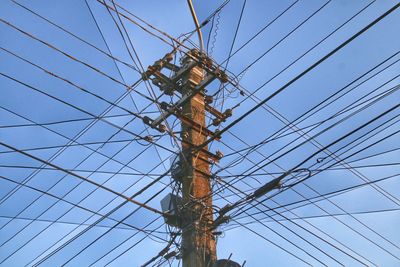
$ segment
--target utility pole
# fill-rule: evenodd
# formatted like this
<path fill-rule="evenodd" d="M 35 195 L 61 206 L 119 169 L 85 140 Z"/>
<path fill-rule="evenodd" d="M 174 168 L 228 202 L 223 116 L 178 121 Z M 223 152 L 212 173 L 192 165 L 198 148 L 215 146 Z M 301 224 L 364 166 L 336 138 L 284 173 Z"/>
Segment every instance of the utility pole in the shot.
<path fill-rule="evenodd" d="M 214 209 L 212 203 L 212 193 L 211 182 L 214 178 L 211 174 L 210 165 L 220 160 L 223 155 L 218 150 L 214 153 L 210 152 L 206 144 L 213 140 L 220 140 L 222 131 L 211 131 L 206 124 L 206 113 L 213 118 L 212 125 L 217 126 L 226 121 L 232 114 L 232 109 L 227 109 L 222 113 L 211 106 L 213 99 L 209 96 L 206 87 L 217 79 L 224 84 L 230 82 L 229 77 L 207 55 L 196 49 L 192 49 L 186 53 L 184 57 L 180 59 L 180 67 L 172 63 L 175 51 L 169 53 L 149 67 L 143 75 L 143 80 L 149 80 L 168 96 L 180 96 L 176 103 L 157 102 L 163 111 L 161 115 L 154 119 L 143 117 L 144 122 L 151 127 L 161 132 L 168 131 L 167 127 L 163 124 L 169 116 L 176 116 L 181 122 L 180 138 L 182 151 L 173 162 L 171 168 L 171 176 L 179 186 L 178 192 L 174 194 L 169 194 L 161 201 L 165 222 L 171 226 L 178 228 L 178 232 L 174 234 L 172 240 L 158 256 L 182 258 L 183 267 L 200 267 L 241 266 L 229 259 L 217 259 L 215 233 L 215 229 L 229 220 L 228 212 L 246 202 L 250 202 L 272 190 L 280 187 L 280 181 L 290 173 L 288 172 L 273 180 L 268 182 L 243 199 L 218 209 L 218 216 L 214 219 Z M 179 231 L 182 236 L 182 242 L 179 253 L 174 251 L 167 254 Z M 169 131 L 170 135 L 176 138 L 175 133 Z M 168 70 L 173 75 L 167 75 Z"/>
<path fill-rule="evenodd" d="M 210 165 L 208 161 L 208 155 L 204 152 L 209 150 L 206 146 L 203 149 L 193 154 L 193 147 L 203 144 L 206 140 L 207 135 L 200 131 L 206 128 L 205 115 L 206 110 L 205 107 L 204 92 L 199 92 L 192 97 L 189 101 L 182 106 L 182 114 L 201 127 L 197 130 L 186 123 L 182 122 L 182 131 L 187 142 L 182 142 L 182 154 L 181 159 L 183 170 L 182 180 L 183 206 L 192 207 L 185 211 L 186 224 L 190 226 L 182 229 L 183 267 L 200 267 L 211 266 L 216 260 L 216 247 L 215 238 L 211 230 L 213 223 L 213 216 L 210 177 Z M 204 71 L 200 66 L 196 66 L 189 71 L 183 79 L 184 84 L 182 93 L 184 94 L 193 90 L 204 78 Z M 189 64 L 192 59 L 185 57 L 183 64 Z"/>
<path fill-rule="evenodd" d="M 163 210 L 169 214 L 165 219 L 166 223 L 181 230 L 182 235 L 181 256 L 184 267 L 212 267 L 217 260 L 215 239 L 213 231 L 216 227 L 213 216 L 210 165 L 214 162 L 218 162 L 222 156 L 221 152 L 211 153 L 207 146 L 199 148 L 210 138 L 219 140 L 220 136 L 206 127 L 206 112 L 213 117 L 213 125 L 217 126 L 231 115 L 231 109 L 222 113 L 211 107 L 212 97 L 206 95 L 207 91 L 206 86 L 217 79 L 224 83 L 228 82 L 228 76 L 205 54 L 193 48 L 182 58 L 180 67 L 172 63 L 174 52 L 167 54 L 161 59 L 156 61 L 143 75 L 143 79 L 149 79 L 167 95 L 180 95 L 180 99 L 173 104 L 163 102 L 159 103 L 164 112 L 154 120 L 146 116 L 143 122 L 163 133 L 167 130 L 163 123 L 169 116 L 174 115 L 181 121 L 181 130 L 180 134 L 182 151 L 179 155 L 178 172 L 175 167 L 171 168 L 171 176 L 182 188 L 182 196 L 169 194 L 161 202 Z M 168 70 L 174 72 L 172 76 L 165 75 Z"/>

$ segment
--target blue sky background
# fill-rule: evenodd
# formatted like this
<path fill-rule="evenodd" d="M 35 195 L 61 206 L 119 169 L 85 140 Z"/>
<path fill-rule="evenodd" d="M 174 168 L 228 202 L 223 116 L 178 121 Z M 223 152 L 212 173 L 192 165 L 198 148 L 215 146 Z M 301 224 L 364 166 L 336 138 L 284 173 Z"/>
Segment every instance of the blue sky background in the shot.
<path fill-rule="evenodd" d="M 289 122 L 400 50 L 400 11 L 396 10 L 267 103 Z M 63 222 L 81 223 L 89 218 L 88 224 L 99 218 L 61 201 L 32 223 L 24 218 L 35 218 L 57 201 L 24 186 L 4 202 L 0 201 L 0 243 L 0 261 L 22 246 L 21 250 L 0 264 L 4 266 L 24 266 L 39 255 L 46 255 L 53 244 L 77 226 Z M 254 91 L 368 4 L 370 1 L 334 0 L 252 66 L 242 78 L 240 84 L 250 92 Z M 400 261 L 388 253 L 400 257 L 400 236 L 398 229 L 400 218 L 399 211 L 354 215 L 364 226 L 349 216 L 337 216 L 343 223 L 331 217 L 307 219 L 311 223 L 379 266 L 399 266 Z M 99 154 L 81 146 L 70 146 L 51 162 L 67 169 L 133 172 L 160 174 L 169 167 L 170 151 L 140 143 L 125 142 L 89 145 Z M 0 22 L 0 46 L 49 70 L 110 101 L 114 101 L 125 92 L 124 86 L 59 53 Z M 0 17 L 80 60 L 129 85 L 141 78 L 138 73 L 120 63 L 121 77 L 112 59 L 7 0 L 0 3 Z M 92 117 L 0 75 L 0 126 L 90 118 Z M 248 266 L 304 266 L 302 262 L 242 227 L 229 229 L 237 224 L 233 221 L 223 227 L 224 233 L 218 240 L 218 257 L 233 259 Z M 100 114 L 110 105 L 26 63 L 0 49 L 0 72 L 30 85 L 96 115 Z M 75 203 L 104 214 L 123 201 L 101 188 L 85 199 L 96 187 L 59 171 L 42 170 L 26 183 L 30 186 L 45 191 Z M 263 99 L 353 35 L 398 2 L 393 0 L 378 0 L 325 41 L 255 94 L 259 99 Z M 323 5 L 326 1 L 304 0 L 299 2 L 232 58 L 227 69 L 237 74 Z M 103 50 L 107 48 L 83 0 L 58 1 L 38 0 L 34 1 L 18 0 L 24 5 Z M 120 4 L 141 18 L 174 37 L 193 30 L 194 26 L 186 1 L 134 1 L 120 0 Z M 22 149 L 67 144 L 68 140 L 59 134 L 72 138 L 88 125 L 92 120 L 47 125 L 53 132 L 37 126 L 0 127 L 0 141 Z M 285 125 L 261 107 L 225 134 L 221 143 L 213 143 L 211 151 L 221 150 L 225 154 L 257 143 Z M 395 62 L 400 56 L 396 55 L 366 77 L 389 65 L 394 64 L 341 99 L 297 126 L 301 128 L 325 119 L 361 96 L 373 97 L 399 84 L 400 64 Z M 392 202 L 368 185 L 331 199 L 347 212 L 354 212 L 397 208 L 400 203 L 399 176 L 377 184 L 393 196 Z M 145 236 L 141 232 L 117 248 L 113 248 L 137 231 L 127 229 L 114 229 L 70 262 L 67 266 L 87 266 L 109 252 L 96 266 L 103 266 L 121 252 Z M 248 0 L 245 8 L 234 51 L 294 2 Z M 288 227 L 347 266 L 360 266 L 357 262 L 288 221 L 280 223 L 272 222 L 264 223 L 331 267 L 339 264 L 283 227 Z M 215 39 L 212 56 L 219 63 L 227 58 L 243 1 L 231 1 L 221 12 Z M 316 141 L 326 145 L 400 102 L 400 94 L 394 93 L 318 137 Z M 129 21 L 123 21 L 144 68 L 171 50 L 170 46 L 153 37 Z M 114 57 L 133 64 L 117 29 L 106 9 L 95 0 L 87 0 Z M 151 181 L 151 177 L 143 177 L 125 174 L 75 172 L 130 197 Z M 324 171 L 305 182 L 321 194 L 362 183 L 360 179 L 347 170 Z M 147 238 L 113 262 L 109 266 L 139 266 L 158 253 L 166 244 Z M 244 161 L 229 170 L 232 174 L 239 174 L 283 147 L 284 152 L 305 139 L 286 145 L 300 135 L 292 134 L 261 147 L 258 153 L 250 153 Z M 48 260 L 42 266 L 60 266 L 90 242 L 106 231 L 107 227 L 94 227 Z M 114 140 L 130 140 L 133 136 L 102 121 L 98 122 L 76 140 L 81 143 Z M 258 173 L 279 172 L 289 169 L 319 149 L 311 143 L 307 143 Z M 145 127 L 141 120 L 128 121 L 133 117 L 120 108 L 113 108 L 106 115 L 125 115 L 105 119 L 141 136 L 159 133 Z M 251 229 L 275 243 L 287 249 L 317 267 L 319 263 L 260 224 L 249 224 Z M 332 151 L 354 143 L 381 123 L 400 114 L 395 110 L 370 126 L 331 147 Z M 40 163 L 18 153 L 0 153 L 0 165 L 21 165 L 39 167 Z M 398 147 L 399 135 L 394 136 L 348 160 L 352 160 Z M 145 108 L 150 102 L 133 91 L 130 97 L 125 97 L 118 105 L 135 112 Z M 397 166 L 357 169 L 370 180 L 400 173 Z M 35 170 L 18 168 L 0 167 L 0 176 L 19 182 L 24 181 Z M 203 22 L 223 1 L 194 1 L 199 20 Z M 398 162 L 399 150 L 367 160 L 356 162 L 354 166 Z M 142 209 L 125 221 L 141 228 L 156 218 L 154 214 Z M 264 203 L 269 206 L 290 203 L 303 198 L 289 190 Z M 166 177 L 135 199 L 144 202 L 171 181 Z M 249 177 L 235 185 L 242 190 L 251 190 L 249 185 L 257 188 L 272 176 L 258 176 L 260 183 Z M 324 214 L 317 206 L 308 205 L 293 211 L 300 217 Z M 257 103 L 248 98 L 234 111 L 234 115 L 223 126 L 228 124 Z M 397 123 L 357 147 L 359 149 L 399 130 Z M 0 178 L 0 198 L 4 197 L 17 185 Z M 48 161 L 58 149 L 28 151 L 33 155 Z M 110 217 L 117 220 L 124 217 L 137 207 L 129 203 Z M 232 107 L 244 98 L 236 91 L 224 103 L 225 108 Z M 343 213 L 337 207 L 325 200 L 317 203 L 329 213 Z M 298 224 L 335 244 L 332 240 L 302 220 L 296 220 Z M 179 150 L 166 135 L 156 142 L 173 150 Z M 303 184 L 294 188 L 304 196 L 311 197 L 317 195 Z M 148 204 L 160 209 L 159 201 L 172 189 L 168 188 Z M 236 156 L 222 158 L 219 166 L 213 166 L 213 172 L 229 164 Z M 233 202 L 242 196 L 226 190 L 221 194 Z M 37 238 L 26 242 L 44 228 L 57 218 L 61 222 L 53 224 Z M 313 130 L 312 135 L 338 121 L 341 116 Z M 154 119 L 157 115 L 158 109 L 153 105 L 144 110 Z M 381 249 L 342 224 L 348 225 L 379 245 Z M 216 196 L 215 204 L 222 208 L 227 202 Z M 143 83 L 135 89 L 144 94 L 149 94 Z M 106 218 L 100 226 L 111 226 L 116 223 Z M 206 43 L 210 24 L 202 30 Z M 314 164 L 321 153 L 303 166 L 308 167 Z M 70 233 L 71 237 L 86 228 L 81 226 Z M 161 218 L 147 229 L 153 229 L 162 224 Z M 212 92 L 218 88 L 218 82 L 207 87 Z M 386 240 L 367 229 L 365 225 L 381 234 Z M 274 212 L 257 215 L 262 219 Z M 255 221 L 247 217 L 241 223 Z M 0 146 L 0 152 L 7 152 L 6 148 Z M 79 187 L 67 194 L 79 182 Z M 32 206 L 20 213 L 32 201 Z M 9 220 L 17 214 L 20 219 Z M 166 238 L 166 234 L 160 233 L 159 237 Z M 105 155 L 114 159 L 108 162 Z M 157 95 L 161 92 L 154 86 Z M 253 208 L 250 213 L 258 212 Z"/>

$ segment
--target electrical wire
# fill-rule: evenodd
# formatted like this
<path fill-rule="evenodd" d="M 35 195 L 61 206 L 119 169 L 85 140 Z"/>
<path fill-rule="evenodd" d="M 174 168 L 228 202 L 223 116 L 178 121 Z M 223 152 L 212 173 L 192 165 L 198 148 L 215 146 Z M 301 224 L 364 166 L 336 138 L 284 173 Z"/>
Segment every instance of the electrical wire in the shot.
<path fill-rule="evenodd" d="M 383 14 L 374 20 L 366 26 L 342 43 L 330 52 L 313 64 L 292 79 L 273 93 L 259 103 L 243 114 L 239 116 L 239 117 L 219 131 L 220 136 L 221 135 L 228 130 L 241 121 L 270 100 L 283 91 L 306 74 L 312 70 L 317 66 L 336 53 L 352 41 L 365 32 L 377 23 L 396 10 L 400 6 L 400 2 L 391 8 Z M 199 148 L 203 147 L 208 144 L 216 138 L 211 137 L 201 145 L 197 147 Z M 263 85 L 260 87 L 258 88 L 263 88 Z"/>

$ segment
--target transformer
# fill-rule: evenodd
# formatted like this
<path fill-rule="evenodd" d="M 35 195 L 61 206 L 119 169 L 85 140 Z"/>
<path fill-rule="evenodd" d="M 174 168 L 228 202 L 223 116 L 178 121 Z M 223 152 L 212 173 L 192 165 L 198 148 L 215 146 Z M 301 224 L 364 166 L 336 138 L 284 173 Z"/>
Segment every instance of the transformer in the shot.
<path fill-rule="evenodd" d="M 163 216 L 164 218 L 165 223 L 171 226 L 176 227 L 180 227 L 181 223 L 180 208 L 182 204 L 182 198 L 176 195 L 170 193 L 164 197 L 161 201 L 161 207 L 163 212 L 169 214 Z"/>

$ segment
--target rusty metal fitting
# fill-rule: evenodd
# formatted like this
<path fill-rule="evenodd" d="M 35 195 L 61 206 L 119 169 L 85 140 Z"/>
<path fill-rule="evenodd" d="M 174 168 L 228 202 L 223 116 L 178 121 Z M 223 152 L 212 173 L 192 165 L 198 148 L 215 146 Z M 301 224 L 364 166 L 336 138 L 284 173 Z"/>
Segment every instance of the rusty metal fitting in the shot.
<path fill-rule="evenodd" d="M 216 126 L 220 125 L 221 121 L 220 119 L 216 118 L 214 119 L 213 120 L 212 125 Z"/>
<path fill-rule="evenodd" d="M 168 109 L 169 105 L 169 104 L 165 102 L 161 102 L 160 105 L 161 109 L 166 110 Z"/>
<path fill-rule="evenodd" d="M 158 130 L 162 133 L 164 133 L 166 130 L 166 126 L 162 124 L 161 123 L 158 127 Z"/>
<path fill-rule="evenodd" d="M 148 116 L 144 116 L 142 119 L 145 124 L 150 125 L 151 124 L 151 120 Z"/>
<path fill-rule="evenodd" d="M 161 60 L 157 60 L 153 65 L 154 68 L 158 71 L 162 69 L 163 67 L 163 62 Z"/>
<path fill-rule="evenodd" d="M 182 131 L 180 135 L 181 137 L 181 138 L 185 140 L 189 138 L 189 133 L 185 131 L 183 131 L 183 133 Z"/>
<path fill-rule="evenodd" d="M 227 83 L 229 80 L 228 76 L 224 73 L 226 72 L 221 72 L 219 78 L 222 83 Z"/>
<path fill-rule="evenodd" d="M 209 95 L 205 95 L 204 99 L 206 104 L 211 104 L 213 101 L 213 97 Z"/>
<path fill-rule="evenodd" d="M 215 76 L 218 77 L 219 80 L 223 83 L 225 83 L 229 81 L 228 77 L 225 73 L 225 72 L 218 68 L 216 68 L 214 72 Z"/>
<path fill-rule="evenodd" d="M 183 115 L 183 112 L 181 107 L 174 107 L 174 110 L 175 114 L 179 115 Z"/>
<path fill-rule="evenodd" d="M 221 76 L 221 72 L 223 72 L 218 68 L 220 67 L 217 67 L 214 72 L 215 76 L 217 76 L 219 78 Z"/>
<path fill-rule="evenodd" d="M 166 95 L 173 96 L 174 94 L 174 88 L 173 88 L 168 87 L 164 89 L 164 94 Z"/>
<path fill-rule="evenodd" d="M 217 149 L 216 154 L 217 158 L 220 159 L 225 155 L 220 151 L 218 150 Z"/>
<path fill-rule="evenodd" d="M 157 68 L 153 65 L 154 66 L 148 66 L 148 68 L 147 72 L 149 72 L 151 74 L 155 72 L 156 70 L 157 72 Z"/>
<path fill-rule="evenodd" d="M 207 68 L 211 68 L 213 66 L 213 62 L 210 58 L 206 57 L 205 60 L 205 65 Z"/>
<path fill-rule="evenodd" d="M 193 49 L 189 51 L 188 54 L 189 55 L 196 57 L 199 57 L 199 51 L 197 49 Z"/>
<path fill-rule="evenodd" d="M 227 118 L 232 116 L 233 114 L 233 113 L 232 109 L 226 109 L 224 113 L 224 117 Z"/>
<path fill-rule="evenodd" d="M 147 81 L 152 73 L 148 70 L 142 73 L 142 80 L 146 81 L 146 79 Z"/>
<path fill-rule="evenodd" d="M 158 78 L 154 78 L 153 80 L 152 78 L 152 83 L 157 86 L 160 84 L 160 80 Z"/>
<path fill-rule="evenodd" d="M 171 62 L 173 59 L 173 54 L 172 53 L 168 53 L 165 55 L 165 59 L 167 62 Z"/>
<path fill-rule="evenodd" d="M 144 140 L 149 142 L 153 142 L 153 137 L 150 135 L 148 135 L 143 138 Z"/>

